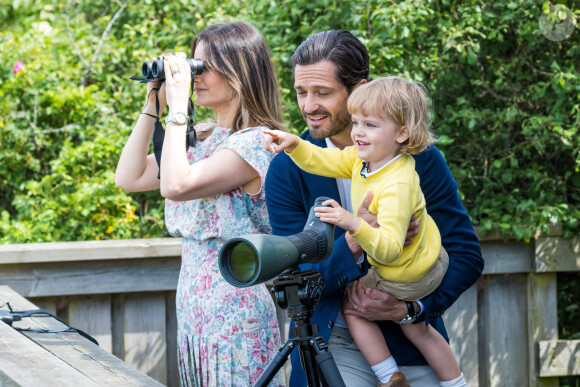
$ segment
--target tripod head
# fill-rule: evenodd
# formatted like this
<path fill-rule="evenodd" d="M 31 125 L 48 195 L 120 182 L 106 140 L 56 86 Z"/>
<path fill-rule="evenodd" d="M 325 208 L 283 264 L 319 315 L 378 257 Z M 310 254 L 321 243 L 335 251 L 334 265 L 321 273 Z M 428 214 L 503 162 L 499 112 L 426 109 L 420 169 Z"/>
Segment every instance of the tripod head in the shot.
<path fill-rule="evenodd" d="M 303 271 L 296 266 L 288 269 L 282 273 L 273 282 L 272 292 L 279 307 L 283 309 L 288 309 L 287 313 L 289 318 L 296 322 L 310 319 L 314 312 L 314 308 L 318 303 L 325 285 L 325 281 L 321 274 L 311 270 Z"/>

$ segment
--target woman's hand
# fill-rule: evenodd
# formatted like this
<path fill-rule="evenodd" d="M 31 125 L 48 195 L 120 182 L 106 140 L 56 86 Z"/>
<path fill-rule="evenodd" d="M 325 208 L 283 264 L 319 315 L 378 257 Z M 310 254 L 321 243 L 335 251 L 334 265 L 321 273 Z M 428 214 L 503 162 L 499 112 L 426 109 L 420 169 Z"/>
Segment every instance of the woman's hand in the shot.
<path fill-rule="evenodd" d="M 268 136 L 265 136 L 265 149 L 271 153 L 274 154 L 278 153 L 285 149 L 291 152 L 298 146 L 300 139 L 299 137 L 290 133 L 285 132 L 278 130 L 264 130 L 263 132 Z"/>
<path fill-rule="evenodd" d="M 360 227 L 361 223 L 361 219 L 355 216 L 343 208 L 333 199 L 329 199 L 322 203 L 323 205 L 332 207 L 315 207 L 315 216 L 319 217 L 321 221 L 336 225 L 347 231 L 356 232 Z"/>
<path fill-rule="evenodd" d="M 170 110 L 170 112 L 180 112 L 187 113 L 189 95 L 191 84 L 191 70 L 189 65 L 184 58 L 174 55 L 168 55 L 164 57 L 164 70 L 166 79 L 165 83 L 166 87 L 166 100 Z"/>

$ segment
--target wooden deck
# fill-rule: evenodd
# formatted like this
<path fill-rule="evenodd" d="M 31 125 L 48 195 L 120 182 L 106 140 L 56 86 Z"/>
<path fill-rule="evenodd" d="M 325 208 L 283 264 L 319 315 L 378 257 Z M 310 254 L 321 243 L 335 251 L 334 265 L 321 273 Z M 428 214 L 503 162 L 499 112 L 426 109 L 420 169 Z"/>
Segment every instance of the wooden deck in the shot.
<path fill-rule="evenodd" d="M 10 245 L 0 246 L 0 284 L 7 285 L 39 306 L 52 311 L 72 326 L 84 330 L 98 340 L 101 347 L 165 385 L 179 386 L 176 351 L 175 290 L 179 273 L 181 248 L 179 239 L 134 240 Z M 558 386 L 558 376 L 580 374 L 580 341 L 558 341 L 557 328 L 556 282 L 557 272 L 580 271 L 580 239 L 564 240 L 556 233 L 545 236 L 539 236 L 530 243 L 510 242 L 489 238 L 481 240 L 486 266 L 482 278 L 459 299 L 444 315 L 452 346 L 470 386 Z M 287 322 L 286 311 L 279 311 L 279 319 L 283 326 Z"/>

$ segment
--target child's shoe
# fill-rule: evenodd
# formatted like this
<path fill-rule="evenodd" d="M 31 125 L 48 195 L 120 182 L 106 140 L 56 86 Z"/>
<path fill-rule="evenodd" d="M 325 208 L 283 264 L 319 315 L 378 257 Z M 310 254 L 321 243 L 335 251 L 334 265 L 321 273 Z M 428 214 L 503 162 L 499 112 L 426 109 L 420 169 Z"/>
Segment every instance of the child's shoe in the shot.
<path fill-rule="evenodd" d="M 410 387 L 410 385 L 402 372 L 395 372 L 387 384 L 384 384 L 379 381 L 378 383 L 378 387 Z"/>

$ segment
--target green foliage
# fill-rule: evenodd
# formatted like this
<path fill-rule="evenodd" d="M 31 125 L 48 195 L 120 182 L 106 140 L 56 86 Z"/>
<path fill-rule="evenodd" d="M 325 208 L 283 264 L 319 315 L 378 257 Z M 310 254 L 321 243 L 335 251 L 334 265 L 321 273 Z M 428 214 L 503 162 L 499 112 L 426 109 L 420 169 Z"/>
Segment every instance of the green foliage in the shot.
<path fill-rule="evenodd" d="M 10 243 L 166 236 L 163 224 L 163 202 L 158 192 L 129 194 L 114 186 L 114 171 L 118 157 L 144 101 L 145 86 L 128 80 L 130 75 L 139 75 L 141 63 L 162 52 L 188 51 L 191 38 L 210 24 L 234 20 L 248 21 L 260 29 L 271 47 L 286 108 L 285 121 L 296 134 L 306 128 L 296 105 L 290 63 L 292 52 L 308 36 L 319 31 L 337 28 L 353 31 L 370 49 L 372 77 L 396 73 L 424 82 L 431 92 L 434 109 L 433 124 L 467 210 L 480 231 L 500 230 L 504 236 L 528 241 L 535 229 L 545 230 L 553 223 L 563 224 L 567 237 L 579 231 L 580 147 L 579 139 L 580 83 L 577 61 L 580 53 L 580 30 L 558 43 L 545 38 L 539 30 L 539 18 L 547 3 L 539 0 L 463 1 L 296 0 L 292 2 L 239 0 L 198 2 L 145 0 L 140 2 L 83 1 L 49 1 L 14 0 L 0 7 L 0 182 L 0 243 Z M 197 108 L 197 121 L 210 116 L 212 112 Z M 25 69 L 14 75 L 14 64 L 22 60 Z M 580 12 L 569 4 L 577 19 Z"/>
<path fill-rule="evenodd" d="M 564 340 L 580 340 L 580 273 L 576 272 L 570 273 L 558 273 L 557 290 L 558 320 L 559 329 L 558 334 L 559 339 Z M 561 377 L 559 383 L 561 387 L 580 387 L 580 376 L 573 376 Z"/>

